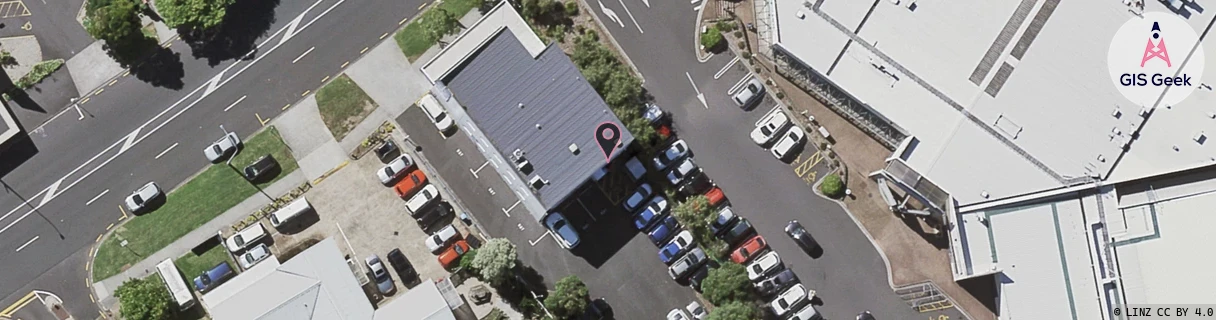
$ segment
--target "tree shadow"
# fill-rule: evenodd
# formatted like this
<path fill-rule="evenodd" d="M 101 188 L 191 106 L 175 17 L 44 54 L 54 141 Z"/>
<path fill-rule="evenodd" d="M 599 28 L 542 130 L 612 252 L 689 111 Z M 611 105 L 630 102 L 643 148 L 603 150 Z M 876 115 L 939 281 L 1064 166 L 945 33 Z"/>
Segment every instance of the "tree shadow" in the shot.
<path fill-rule="evenodd" d="M 256 49 L 256 40 L 267 33 L 271 26 L 276 21 L 274 11 L 279 4 L 280 0 L 269 0 L 265 1 L 238 1 L 228 7 L 224 20 L 216 29 L 203 31 L 179 29 L 180 38 L 191 47 L 193 58 L 206 58 L 210 66 L 218 65 L 221 61 L 240 58 Z"/>
<path fill-rule="evenodd" d="M 162 87 L 174 90 L 179 90 L 183 88 L 184 66 L 181 60 L 180 54 L 169 49 L 157 46 L 159 47 L 141 63 L 132 68 L 132 73 L 140 80 L 157 87 Z"/>
<path fill-rule="evenodd" d="M 30 159 L 39 152 L 37 147 L 26 133 L 23 130 L 0 147 L 0 155 L 4 155 L 0 159 L 0 177 L 6 176 L 10 172 Z"/>

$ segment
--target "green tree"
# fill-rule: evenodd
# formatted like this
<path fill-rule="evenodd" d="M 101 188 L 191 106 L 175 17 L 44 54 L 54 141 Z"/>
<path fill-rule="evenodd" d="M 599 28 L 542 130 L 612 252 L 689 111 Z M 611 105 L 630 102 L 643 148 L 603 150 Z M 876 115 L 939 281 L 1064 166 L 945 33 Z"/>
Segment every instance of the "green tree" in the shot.
<path fill-rule="evenodd" d="M 719 45 L 723 42 L 724 38 L 721 33 L 717 26 L 712 26 L 707 29 L 707 31 L 701 35 L 700 42 L 706 51 L 712 52 L 716 50 Z"/>
<path fill-rule="evenodd" d="M 474 264 L 475 259 L 478 254 L 478 249 L 472 249 L 464 254 L 461 258 L 458 266 L 461 271 L 466 271 L 472 274 L 479 274 L 478 270 Z"/>
<path fill-rule="evenodd" d="M 483 279 L 493 285 L 498 286 L 504 284 L 511 276 L 511 272 L 516 266 L 517 257 L 516 246 L 508 240 L 504 238 L 496 238 L 487 241 L 480 249 L 476 257 L 472 262 L 473 267 L 479 271 Z"/>
<path fill-rule="evenodd" d="M 171 300 L 167 290 L 158 280 L 150 278 L 133 278 L 126 281 L 116 289 L 115 294 L 121 305 L 121 312 L 124 319 L 139 320 L 160 320 L 169 318 Z"/>
<path fill-rule="evenodd" d="M 530 20 L 545 25 L 549 25 L 556 20 L 561 18 L 556 16 L 564 12 L 561 4 L 553 0 L 522 0 L 522 5 L 521 15 Z"/>
<path fill-rule="evenodd" d="M 755 306 L 744 302 L 740 302 L 736 301 L 721 305 L 719 305 L 709 313 L 708 320 L 750 320 L 759 318 L 759 313 Z"/>
<path fill-rule="evenodd" d="M 87 30 L 91 36 L 104 41 L 104 49 L 117 61 L 124 66 L 132 64 L 141 54 L 147 41 L 141 30 L 140 19 L 137 9 L 138 3 L 134 0 L 113 0 L 109 1 L 98 1 L 104 5 L 94 7 L 90 0 L 91 11 L 86 9 L 89 21 Z"/>
<path fill-rule="evenodd" d="M 588 287 L 576 276 L 572 275 L 561 279 L 555 285 L 555 291 L 544 299 L 544 306 L 558 319 L 568 319 L 581 313 L 586 309 L 589 302 L 589 296 Z"/>
<path fill-rule="evenodd" d="M 709 273 L 702 286 L 704 297 L 711 303 L 715 305 L 723 305 L 727 303 L 735 301 L 744 302 L 754 299 L 755 295 L 755 290 L 748 277 L 744 266 L 736 263 L 727 263 L 716 269 L 710 269 Z"/>
<path fill-rule="evenodd" d="M 425 14 L 418 23 L 422 24 L 424 35 L 433 42 L 437 42 L 445 36 L 452 34 L 459 30 L 460 24 L 456 17 L 447 11 L 441 8 L 435 8 Z"/>
<path fill-rule="evenodd" d="M 845 190 L 844 184 L 840 176 L 836 173 L 832 173 L 825 177 L 819 187 L 821 192 L 825 195 L 832 198 L 838 199 L 844 196 Z"/>
<path fill-rule="evenodd" d="M 706 196 L 702 195 L 697 195 L 688 198 L 683 202 L 676 204 L 672 210 L 673 214 L 683 225 L 697 236 L 701 237 L 710 236 L 708 226 L 710 222 L 714 217 L 712 208 Z"/>
<path fill-rule="evenodd" d="M 195 30 L 208 30 L 220 25 L 224 20 L 227 8 L 236 0 L 157 0 L 155 4 L 158 12 L 164 19 L 166 25 L 173 28 L 183 28 Z"/>

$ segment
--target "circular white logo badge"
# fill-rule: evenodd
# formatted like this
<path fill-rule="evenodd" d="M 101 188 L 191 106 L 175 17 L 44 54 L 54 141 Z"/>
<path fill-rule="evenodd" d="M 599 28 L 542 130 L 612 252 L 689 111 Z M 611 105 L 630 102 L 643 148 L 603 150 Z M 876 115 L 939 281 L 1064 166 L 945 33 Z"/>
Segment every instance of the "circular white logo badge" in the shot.
<path fill-rule="evenodd" d="M 1161 98 L 1161 105 L 1175 105 L 1190 95 L 1195 88 L 1199 86 L 1204 67 L 1205 57 L 1202 46 L 1196 46 L 1198 37 L 1193 28 L 1175 14 L 1158 12 L 1145 12 L 1142 17 L 1133 17 L 1116 32 L 1111 42 L 1108 53 L 1108 65 L 1111 78 L 1118 89 L 1127 99 L 1144 107 L 1152 106 Z"/>

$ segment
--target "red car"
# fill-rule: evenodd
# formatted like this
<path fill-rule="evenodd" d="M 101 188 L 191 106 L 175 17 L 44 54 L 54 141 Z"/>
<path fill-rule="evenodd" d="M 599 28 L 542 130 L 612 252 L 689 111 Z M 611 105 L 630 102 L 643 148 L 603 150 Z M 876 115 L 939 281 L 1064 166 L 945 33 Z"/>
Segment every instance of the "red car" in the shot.
<path fill-rule="evenodd" d="M 721 205 L 721 204 L 725 202 L 726 198 L 723 191 L 719 187 L 715 186 L 707 192 L 706 191 L 706 195 L 712 207 L 717 207 Z"/>
<path fill-rule="evenodd" d="M 731 255 L 731 260 L 736 263 L 741 264 L 745 263 L 755 257 L 767 247 L 767 244 L 761 235 L 755 235 L 739 246 Z"/>
<path fill-rule="evenodd" d="M 414 169 L 398 182 L 394 185 L 394 190 L 401 199 L 407 199 L 415 193 L 422 189 L 422 188 L 427 182 L 427 177 L 421 169 Z"/>
<path fill-rule="evenodd" d="M 442 266 L 446 269 L 450 269 L 458 265 L 461 257 L 471 249 L 465 240 L 459 240 L 439 255 L 437 259 Z"/>

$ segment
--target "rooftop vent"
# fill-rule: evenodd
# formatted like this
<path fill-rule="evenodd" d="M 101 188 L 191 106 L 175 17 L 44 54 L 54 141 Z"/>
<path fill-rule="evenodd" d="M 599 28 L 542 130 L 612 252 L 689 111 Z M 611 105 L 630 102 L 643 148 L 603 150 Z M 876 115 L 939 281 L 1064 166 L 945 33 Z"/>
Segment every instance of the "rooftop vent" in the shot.
<path fill-rule="evenodd" d="M 1200 130 L 1200 132 L 1196 134 L 1193 138 L 1193 140 L 1199 144 L 1203 144 L 1206 140 L 1206 136 L 1204 132 Z"/>
<path fill-rule="evenodd" d="M 537 123 L 535 126 L 537 130 L 541 130 L 542 128 L 541 124 Z"/>
<path fill-rule="evenodd" d="M 518 108 L 522 109 L 524 108 L 524 104 L 523 103 L 519 103 L 518 106 Z"/>
<path fill-rule="evenodd" d="M 542 178 L 538 175 L 532 177 L 529 181 L 529 183 L 532 187 L 533 188 L 538 190 L 549 183 L 549 181 Z"/>
<path fill-rule="evenodd" d="M 568 150 L 574 155 L 578 155 L 580 152 L 580 150 L 577 144 L 573 143 L 568 146 Z"/>

